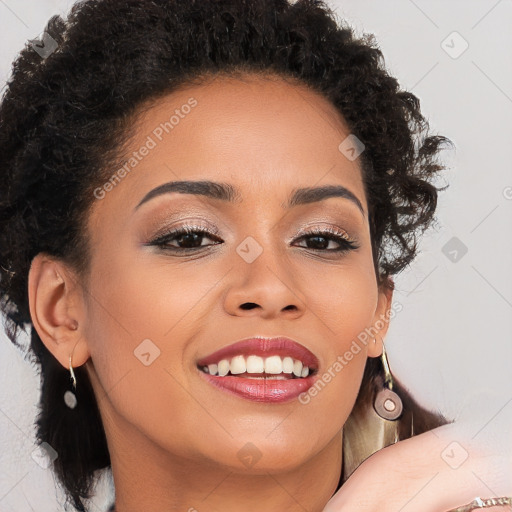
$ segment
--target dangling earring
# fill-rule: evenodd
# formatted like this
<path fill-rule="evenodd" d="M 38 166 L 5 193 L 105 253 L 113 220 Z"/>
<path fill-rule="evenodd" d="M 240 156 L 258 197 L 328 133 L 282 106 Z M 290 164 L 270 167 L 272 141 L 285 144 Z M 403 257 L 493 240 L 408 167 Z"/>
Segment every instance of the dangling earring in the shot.
<path fill-rule="evenodd" d="M 72 355 L 70 355 L 69 358 L 69 368 L 71 376 L 73 383 L 73 387 L 76 391 L 76 378 L 73 370 L 72 361 Z"/>
<path fill-rule="evenodd" d="M 380 371 L 373 382 L 373 395 L 370 402 L 365 401 L 365 407 L 355 407 L 345 423 L 343 429 L 343 480 L 344 482 L 363 461 L 374 453 L 383 448 L 399 441 L 398 419 L 401 415 L 403 407 L 401 399 L 393 389 L 394 384 L 387 357 L 383 343 L 383 348 L 381 358 L 384 376 Z"/>
<path fill-rule="evenodd" d="M 394 381 L 391 373 L 383 340 L 381 337 L 382 349 L 381 360 L 384 372 L 384 376 L 382 384 L 382 388 L 377 391 L 374 401 L 374 408 L 381 419 L 390 422 L 395 422 L 394 426 L 395 428 L 394 443 L 398 442 L 399 438 L 398 433 L 398 422 L 395 421 L 401 416 L 403 408 L 402 401 L 398 395 L 393 389 Z"/>
<path fill-rule="evenodd" d="M 75 348 L 78 343 L 78 341 L 73 348 L 73 350 L 69 357 L 69 368 L 71 376 L 73 383 L 73 387 L 76 391 L 76 379 L 73 368 L 72 363 L 72 357 Z M 76 321 L 74 321 L 72 326 L 70 327 L 73 331 L 78 329 L 78 325 Z"/>
<path fill-rule="evenodd" d="M 396 420 L 401 414 L 403 409 L 403 405 L 401 400 L 397 393 L 393 391 L 393 387 L 394 381 L 390 369 L 384 344 L 382 341 L 382 348 L 381 360 L 384 370 L 384 378 L 383 387 L 376 395 L 374 402 L 374 408 L 381 418 L 391 421 Z"/>

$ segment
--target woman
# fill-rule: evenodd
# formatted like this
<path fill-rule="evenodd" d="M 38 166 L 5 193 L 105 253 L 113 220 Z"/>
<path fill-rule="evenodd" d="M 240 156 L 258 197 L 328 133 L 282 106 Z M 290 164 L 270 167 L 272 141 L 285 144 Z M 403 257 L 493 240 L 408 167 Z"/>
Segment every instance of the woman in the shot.
<path fill-rule="evenodd" d="M 442 415 L 423 409 L 391 374 L 383 345 L 393 308 L 393 277 L 415 258 L 417 237 L 433 220 L 438 191 L 431 181 L 443 167 L 435 160 L 446 138 L 430 135 L 416 96 L 401 90 L 382 65 L 381 54 L 370 40 L 357 40 L 348 27 L 339 27 L 323 2 L 306 0 L 290 4 L 281 0 L 195 2 L 102 0 L 81 2 L 74 7 L 67 21 L 55 16 L 48 24 L 44 44 L 22 51 L 0 108 L 1 190 L 1 289 L 8 334 L 15 344 L 19 327 L 31 323 L 31 348 L 42 375 L 41 411 L 37 424 L 37 439 L 57 455 L 52 465 L 74 508 L 85 511 L 95 471 L 112 466 L 118 512 L 141 510 L 321 510 L 364 460 L 384 447 L 448 423 Z"/>

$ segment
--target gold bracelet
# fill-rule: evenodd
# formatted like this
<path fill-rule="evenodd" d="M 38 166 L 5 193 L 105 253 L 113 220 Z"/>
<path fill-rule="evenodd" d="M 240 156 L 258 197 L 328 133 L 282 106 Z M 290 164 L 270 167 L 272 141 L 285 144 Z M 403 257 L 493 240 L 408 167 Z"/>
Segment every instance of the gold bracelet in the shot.
<path fill-rule="evenodd" d="M 454 509 L 450 510 L 446 512 L 470 512 L 475 509 L 491 507 L 499 505 L 507 505 L 511 506 L 512 511 L 512 497 L 491 498 L 483 500 L 479 497 L 477 497 L 470 503 L 464 506 Z"/>

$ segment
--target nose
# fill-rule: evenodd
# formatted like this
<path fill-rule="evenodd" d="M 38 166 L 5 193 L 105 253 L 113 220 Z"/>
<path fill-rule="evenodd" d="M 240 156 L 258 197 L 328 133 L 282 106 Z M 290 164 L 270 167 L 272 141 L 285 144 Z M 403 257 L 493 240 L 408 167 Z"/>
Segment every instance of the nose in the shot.
<path fill-rule="evenodd" d="M 294 318 L 302 316 L 306 308 L 306 299 L 300 284 L 300 275 L 294 273 L 285 256 L 264 246 L 262 252 L 253 261 L 245 260 L 236 253 L 235 266 L 230 273 L 231 279 L 224 303 L 225 310 L 232 316 L 259 316 L 263 318 L 277 318 L 280 314 L 288 318 Z"/>

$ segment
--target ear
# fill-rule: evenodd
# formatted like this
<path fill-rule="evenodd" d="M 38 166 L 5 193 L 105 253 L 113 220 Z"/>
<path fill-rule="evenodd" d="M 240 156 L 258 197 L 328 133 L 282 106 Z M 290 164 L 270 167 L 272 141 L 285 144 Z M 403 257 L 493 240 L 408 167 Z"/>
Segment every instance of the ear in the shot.
<path fill-rule="evenodd" d="M 69 358 L 72 354 L 72 363 L 73 367 L 79 366 L 85 363 L 90 356 L 89 348 L 83 334 L 83 327 L 85 323 L 85 306 L 81 287 L 77 276 L 67 265 L 59 260 L 44 253 L 39 253 L 32 261 L 28 278 L 29 309 L 33 325 L 42 341 L 50 352 L 65 368 L 69 368 Z"/>
<path fill-rule="evenodd" d="M 378 298 L 378 302 L 370 331 L 372 338 L 368 343 L 368 357 L 378 357 L 382 354 L 383 346 L 382 344 L 388 331 L 391 315 L 392 298 L 394 289 L 394 283 L 390 277 L 379 287 Z"/>

